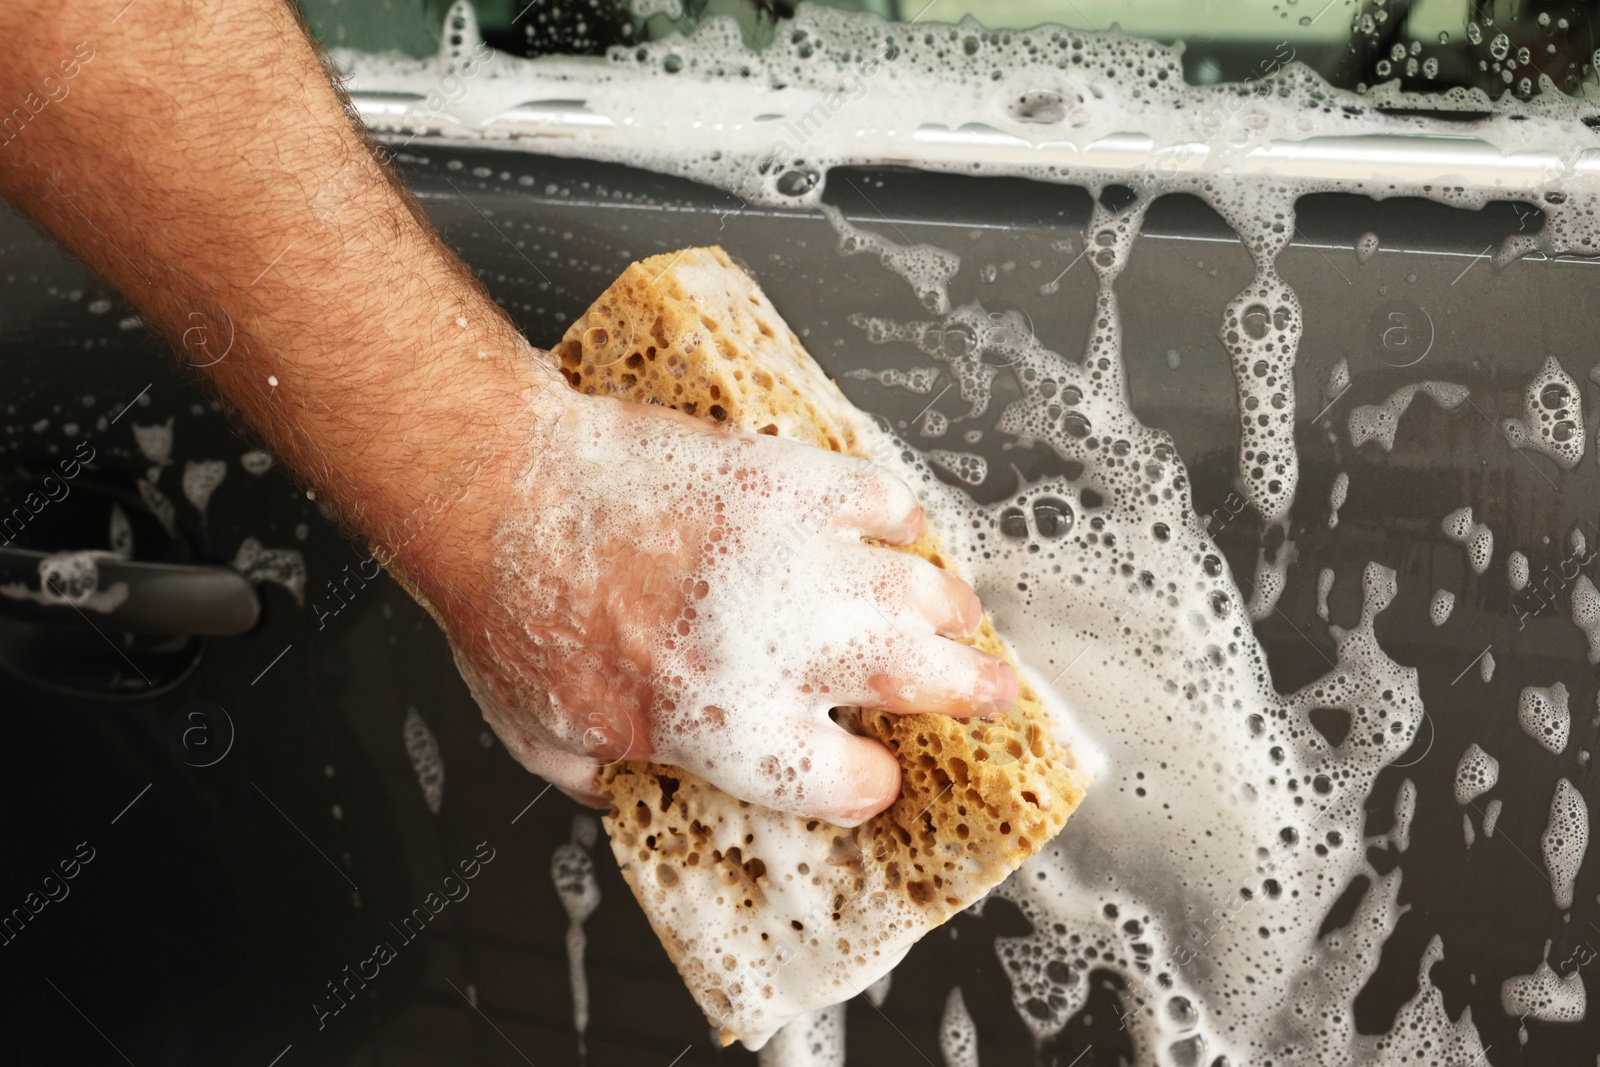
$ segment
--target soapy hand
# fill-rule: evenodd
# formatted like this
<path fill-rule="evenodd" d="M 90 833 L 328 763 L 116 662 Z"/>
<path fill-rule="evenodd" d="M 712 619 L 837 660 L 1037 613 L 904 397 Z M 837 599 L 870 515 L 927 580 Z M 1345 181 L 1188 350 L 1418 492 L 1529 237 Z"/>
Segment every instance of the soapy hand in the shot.
<path fill-rule="evenodd" d="M 921 532 L 922 514 L 907 486 L 871 463 L 776 438 L 735 434 L 662 408 L 568 393 L 558 413 L 537 431 L 491 538 L 492 606 L 473 619 L 443 618 L 463 674 L 494 730 L 523 765 L 579 798 L 593 800 L 597 768 L 620 759 L 647 759 L 686 767 L 741 799 L 850 826 L 889 805 L 899 791 L 899 765 L 886 748 L 830 722 L 829 708 L 856 705 L 890 711 L 982 715 L 1015 698 L 1017 677 L 1004 662 L 948 639 L 972 635 L 982 618 L 978 601 L 966 583 L 919 558 L 872 544 L 908 544 Z"/>

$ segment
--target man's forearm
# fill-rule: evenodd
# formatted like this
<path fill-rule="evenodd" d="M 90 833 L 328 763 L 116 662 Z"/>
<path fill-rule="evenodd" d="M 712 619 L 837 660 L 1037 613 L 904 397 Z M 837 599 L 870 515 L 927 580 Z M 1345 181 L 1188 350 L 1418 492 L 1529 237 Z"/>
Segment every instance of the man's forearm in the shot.
<path fill-rule="evenodd" d="M 181 357 L 207 375 L 312 489 L 408 570 L 453 548 L 454 523 L 417 523 L 418 509 L 430 495 L 461 508 L 461 483 L 517 459 L 495 443 L 524 439 L 549 379 L 535 371 L 512 324 L 448 250 L 365 144 L 291 11 L 279 0 L 51 0 L 0 6 L 0 31 L 11 44 L 13 60 L 0 74 L 0 191 L 118 287 L 156 330 L 178 344 Z"/>

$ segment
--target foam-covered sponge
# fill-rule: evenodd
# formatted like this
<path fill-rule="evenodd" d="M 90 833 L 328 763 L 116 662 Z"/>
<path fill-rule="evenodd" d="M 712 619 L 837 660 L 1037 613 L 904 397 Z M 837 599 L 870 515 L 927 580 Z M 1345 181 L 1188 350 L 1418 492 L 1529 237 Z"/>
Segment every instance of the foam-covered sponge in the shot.
<path fill-rule="evenodd" d="M 849 728 L 884 743 L 897 757 L 904 773 L 901 795 L 890 808 L 853 829 L 765 809 L 733 798 L 687 770 L 631 760 L 603 769 L 599 788 L 614 804 L 604 821 L 620 868 L 690 990 L 722 1039 L 759 1047 L 779 1026 L 804 1013 L 850 998 L 892 968 L 919 938 L 983 896 L 1058 832 L 1083 797 L 1087 776 L 1057 734 L 1038 696 L 1024 683 L 1012 714 L 990 721 L 843 709 L 835 714 Z M 900 446 L 850 404 L 805 350 L 759 287 L 716 246 L 651 257 L 630 267 L 567 332 L 555 354 L 570 385 L 584 392 L 664 405 L 744 431 L 773 434 L 872 459 L 900 453 Z M 960 573 L 931 528 L 908 551 Z M 1008 650 L 986 618 L 970 644 L 1011 660 Z"/>

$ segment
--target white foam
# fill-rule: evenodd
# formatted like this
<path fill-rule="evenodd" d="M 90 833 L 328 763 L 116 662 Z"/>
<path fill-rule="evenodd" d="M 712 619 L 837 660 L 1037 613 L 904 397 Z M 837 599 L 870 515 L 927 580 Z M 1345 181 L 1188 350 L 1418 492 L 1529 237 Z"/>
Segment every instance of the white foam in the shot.
<path fill-rule="evenodd" d="M 1339 523 L 1339 511 L 1345 503 L 1348 491 L 1349 477 L 1346 472 L 1340 471 L 1336 475 L 1330 490 L 1330 512 L 1327 522 L 1328 529 L 1336 529 Z"/>
<path fill-rule="evenodd" d="M 758 1067 L 846 1067 L 845 1004 L 839 1003 L 802 1016 L 782 1027 L 758 1053 Z"/>
<path fill-rule="evenodd" d="M 1486 837 L 1492 838 L 1502 809 L 1502 800 L 1493 798 L 1487 805 L 1484 813 L 1483 828 Z"/>
<path fill-rule="evenodd" d="M 1380 247 L 1379 237 L 1373 232 L 1366 232 L 1358 237 L 1354 247 L 1359 264 L 1364 265 L 1376 255 Z"/>
<path fill-rule="evenodd" d="M 1317 616 L 1325 622 L 1329 620 L 1329 614 L 1328 597 L 1333 587 L 1335 579 L 1335 574 L 1332 568 L 1320 568 L 1317 584 Z"/>
<path fill-rule="evenodd" d="M 1549 820 L 1541 839 L 1541 850 L 1552 885 L 1553 900 L 1558 908 L 1566 909 L 1572 906 L 1575 881 L 1586 851 L 1588 836 L 1588 815 L 1585 802 L 1580 792 L 1563 777 L 1558 783 L 1551 802 Z"/>
<path fill-rule="evenodd" d="M 430 812 L 437 815 L 441 809 L 445 777 L 442 758 L 437 740 L 415 707 L 408 707 L 402 728 L 403 742 L 425 802 Z"/>
<path fill-rule="evenodd" d="M 1526 556 L 1519 551 L 1514 550 L 1510 554 L 1508 561 L 1508 579 L 1510 586 L 1513 591 L 1519 592 L 1525 589 L 1528 583 L 1530 574 L 1529 567 L 1529 562 Z"/>
<path fill-rule="evenodd" d="M 1550 356 L 1524 390 L 1524 418 L 1507 418 L 1501 424 L 1506 439 L 1516 448 L 1530 449 L 1544 453 L 1564 469 L 1573 469 L 1585 452 L 1585 436 L 1580 392 L 1576 383 L 1565 371 L 1555 357 Z"/>
<path fill-rule="evenodd" d="M 1570 734 L 1571 720 L 1568 702 L 1569 694 L 1564 684 L 1559 681 L 1548 687 L 1529 686 L 1520 691 L 1518 709 L 1518 720 L 1523 730 L 1550 751 L 1559 754 L 1565 750 Z"/>
<path fill-rule="evenodd" d="M 1475 842 L 1475 833 L 1470 813 L 1463 812 L 1462 817 L 1465 846 L 1470 849 Z"/>
<path fill-rule="evenodd" d="M 182 486 L 185 497 L 196 510 L 204 518 L 210 498 L 226 476 L 227 468 L 225 461 L 219 460 L 210 461 L 186 461 L 182 480 Z"/>
<path fill-rule="evenodd" d="M 100 586 L 99 561 L 121 559 L 115 553 L 91 550 L 55 553 L 37 562 L 38 588 L 34 589 L 21 582 L 13 582 L 0 585 L 0 596 L 50 606 L 71 606 L 80 610 L 106 614 L 115 610 L 128 600 L 130 590 L 126 582 L 114 582 L 104 588 Z"/>
<path fill-rule="evenodd" d="M 231 566 L 252 582 L 272 582 L 286 588 L 298 604 L 304 604 L 304 592 L 307 574 L 303 554 L 297 549 L 266 548 L 255 537 L 247 537 L 240 545 Z"/>
<path fill-rule="evenodd" d="M 1573 623 L 1584 633 L 1588 646 L 1587 658 L 1590 664 L 1600 663 L 1600 592 L 1587 575 L 1579 575 L 1571 596 L 1571 616 Z"/>
<path fill-rule="evenodd" d="M 1546 940 L 1544 956 L 1533 974 L 1508 978 L 1501 985 L 1501 1003 L 1506 1014 L 1521 1019 L 1532 1019 L 1553 1023 L 1580 1023 L 1586 1015 L 1586 994 L 1581 971 L 1575 967 L 1570 974 L 1560 976 L 1549 966 L 1548 955 L 1551 943 Z"/>
<path fill-rule="evenodd" d="M 1473 522 L 1473 509 L 1469 505 L 1452 512 L 1443 519 L 1441 526 L 1446 538 L 1466 546 L 1469 564 L 1475 573 L 1481 575 L 1487 570 L 1493 554 L 1493 536 L 1487 525 Z"/>
<path fill-rule="evenodd" d="M 1388 838 L 1398 853 L 1409 850 L 1411 826 L 1415 816 L 1418 791 L 1413 781 L 1407 777 L 1401 783 L 1396 796 L 1394 814 L 1394 825 Z"/>
<path fill-rule="evenodd" d="M 979 1057 L 977 1029 L 964 1001 L 960 987 L 952 988 L 946 999 L 939 1029 L 940 1050 L 945 1067 L 979 1067 Z"/>
<path fill-rule="evenodd" d="M 581 814 L 574 816 L 571 840 L 555 849 L 551 862 L 551 875 L 569 921 L 565 939 L 568 962 L 574 1027 L 578 1041 L 579 1064 L 586 1062 L 586 1034 L 589 1017 L 589 993 L 585 966 L 586 938 L 584 924 L 600 903 L 600 892 L 590 851 L 597 839 L 598 827 L 592 815 Z"/>
<path fill-rule="evenodd" d="M 149 425 L 131 424 L 135 442 L 141 453 L 150 463 L 158 468 L 170 463 L 173 445 L 175 417 L 169 416 L 164 423 Z"/>
<path fill-rule="evenodd" d="M 1454 411 L 1471 395 L 1466 387 L 1453 383 L 1434 381 L 1423 381 L 1401 387 L 1380 404 L 1359 406 L 1352 411 L 1349 420 L 1349 431 L 1352 447 L 1358 447 L 1370 440 L 1377 441 L 1384 451 L 1392 451 L 1401 416 L 1407 411 L 1418 391 L 1427 395 L 1446 411 Z"/>
<path fill-rule="evenodd" d="M 1430 602 L 1429 613 L 1431 623 L 1436 627 L 1442 626 L 1449 618 L 1454 608 L 1456 599 L 1454 593 L 1444 589 L 1440 589 L 1435 591 Z"/>
<path fill-rule="evenodd" d="M 1486 684 L 1492 680 L 1496 665 L 1492 651 L 1486 650 L 1479 662 L 1479 671 L 1481 680 Z"/>
<path fill-rule="evenodd" d="M 1459 760 L 1455 774 L 1454 794 L 1457 804 L 1466 805 L 1497 785 L 1499 773 L 1499 762 L 1475 743 L 1469 745 Z"/>

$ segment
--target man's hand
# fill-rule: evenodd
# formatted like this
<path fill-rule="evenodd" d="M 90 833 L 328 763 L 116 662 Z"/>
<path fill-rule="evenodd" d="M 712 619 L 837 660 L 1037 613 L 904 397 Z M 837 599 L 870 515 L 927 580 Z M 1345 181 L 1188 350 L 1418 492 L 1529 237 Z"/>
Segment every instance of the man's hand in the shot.
<path fill-rule="evenodd" d="M 862 537 L 903 545 L 917 538 L 923 517 L 907 487 L 867 462 L 771 437 L 732 434 L 668 410 L 568 393 L 559 416 L 529 442 L 526 469 L 498 494 L 505 507 L 481 540 L 485 555 L 460 576 L 488 583 L 466 610 L 440 612 L 464 676 L 497 733 L 524 765 L 578 796 L 591 792 L 597 763 L 641 757 L 688 768 L 743 799 L 852 826 L 892 802 L 899 790 L 899 764 L 884 747 L 831 723 L 828 709 L 839 705 L 971 715 L 1015 698 L 1016 677 L 1005 663 L 946 638 L 973 634 L 982 616 L 967 584 L 915 556 L 863 544 Z"/>
<path fill-rule="evenodd" d="M 919 561 L 858 543 L 861 536 L 903 541 L 920 520 L 906 489 L 863 463 L 768 439 L 748 441 L 657 410 L 577 397 L 529 347 L 366 144 L 291 10 L 280 0 L 44 0 L 0 5 L 0 30 L 14 51 L 0 78 L 0 191 L 113 283 L 243 415 L 315 496 L 369 542 L 439 619 L 487 716 L 522 762 L 576 794 L 590 789 L 595 762 L 640 755 L 685 765 L 749 799 L 849 822 L 889 803 L 899 784 L 890 754 L 827 723 L 827 707 L 846 704 L 973 714 L 1015 692 L 1010 669 L 936 635 L 966 634 L 978 621 L 970 590 Z M 797 520 L 822 510 L 829 517 L 758 603 L 737 602 L 726 593 Z"/>

